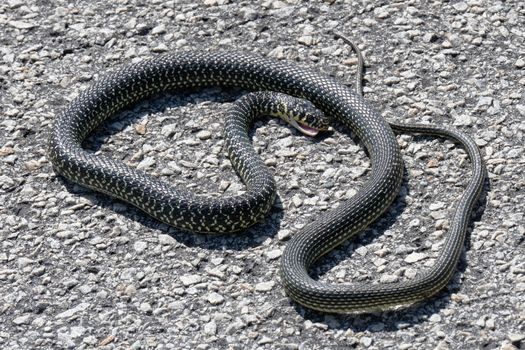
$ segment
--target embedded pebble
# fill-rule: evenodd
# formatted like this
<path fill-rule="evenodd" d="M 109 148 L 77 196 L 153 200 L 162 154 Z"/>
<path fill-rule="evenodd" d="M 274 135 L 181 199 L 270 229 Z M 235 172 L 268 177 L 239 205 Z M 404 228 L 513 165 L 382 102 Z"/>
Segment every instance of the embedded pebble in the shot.
<path fill-rule="evenodd" d="M 30 323 L 31 318 L 31 314 L 27 314 L 27 315 L 20 316 L 15 318 L 12 322 L 16 325 L 26 325 Z"/>
<path fill-rule="evenodd" d="M 18 29 L 30 29 L 34 27 L 35 25 L 31 23 L 20 21 L 9 21 L 8 24 Z"/>
<path fill-rule="evenodd" d="M 403 260 L 408 263 L 412 263 L 425 259 L 427 256 L 427 254 L 414 252 L 406 256 L 407 257 Z"/>
<path fill-rule="evenodd" d="M 203 131 L 199 131 L 196 136 L 201 140 L 205 140 L 209 139 L 212 135 L 212 133 L 210 131 L 206 130 L 201 130 Z"/>
<path fill-rule="evenodd" d="M 282 251 L 280 249 L 277 249 L 266 252 L 265 255 L 271 260 L 273 260 L 278 258 L 282 255 Z"/>
<path fill-rule="evenodd" d="M 393 283 L 398 281 L 400 276 L 394 275 L 385 274 L 380 277 L 380 282 L 383 283 Z"/>
<path fill-rule="evenodd" d="M 367 347 L 371 346 L 373 342 L 372 338 L 368 337 L 365 336 L 360 339 L 360 342 L 363 346 Z"/>
<path fill-rule="evenodd" d="M 198 283 L 202 281 L 202 277 L 199 275 L 183 275 L 185 276 L 181 276 L 180 279 L 184 286 L 190 286 L 194 284 Z"/>
<path fill-rule="evenodd" d="M 291 236 L 291 231 L 289 230 L 283 229 L 279 230 L 279 231 L 277 236 L 279 240 L 283 241 L 289 239 Z"/>
<path fill-rule="evenodd" d="M 60 318 L 68 318 L 78 313 L 86 310 L 90 305 L 91 304 L 85 303 L 81 303 L 76 306 L 70 309 L 56 315 L 55 317 Z"/>
<path fill-rule="evenodd" d="M 298 40 L 299 43 L 309 46 L 313 44 L 314 40 L 312 36 L 308 35 L 305 35 L 298 38 Z"/>
<path fill-rule="evenodd" d="M 458 115 L 455 119 L 453 125 L 458 126 L 467 126 L 472 125 L 472 118 L 469 116 L 465 114 L 461 114 L 463 115 Z"/>
<path fill-rule="evenodd" d="M 204 325 L 204 333 L 207 335 L 215 335 L 217 332 L 217 324 L 213 321 L 210 322 Z"/>
<path fill-rule="evenodd" d="M 255 286 L 255 290 L 260 292 L 264 292 L 272 290 L 275 285 L 275 283 L 274 281 L 270 281 L 268 282 L 261 282 L 256 284 Z"/>
<path fill-rule="evenodd" d="M 147 242 L 141 241 L 136 241 L 133 246 L 134 250 L 138 253 L 142 253 L 146 250 L 148 246 Z"/>
<path fill-rule="evenodd" d="M 164 245 L 176 245 L 177 243 L 173 236 L 166 234 L 159 234 L 158 236 L 159 244 Z"/>
<path fill-rule="evenodd" d="M 223 303 L 224 302 L 224 298 L 223 296 L 219 294 L 214 292 L 214 293 L 209 294 L 207 297 L 208 302 L 213 305 L 218 305 Z"/>
<path fill-rule="evenodd" d="M 159 24 L 159 25 L 155 27 L 151 30 L 151 34 L 162 34 L 166 32 L 166 26 L 163 24 Z"/>
<path fill-rule="evenodd" d="M 152 311 L 152 305 L 151 307 L 150 303 L 144 302 L 145 303 L 141 303 L 139 308 L 142 312 L 147 313 L 151 313 Z"/>
<path fill-rule="evenodd" d="M 430 316 L 429 320 L 432 322 L 436 323 L 441 322 L 442 318 L 439 314 L 434 314 Z"/>

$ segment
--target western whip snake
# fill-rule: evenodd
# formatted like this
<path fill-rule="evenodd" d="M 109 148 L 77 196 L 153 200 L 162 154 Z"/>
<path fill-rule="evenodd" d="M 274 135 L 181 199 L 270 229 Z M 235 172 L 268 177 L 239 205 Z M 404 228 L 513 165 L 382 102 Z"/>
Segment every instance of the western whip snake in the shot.
<path fill-rule="evenodd" d="M 484 173 L 479 150 L 470 138 L 452 129 L 425 125 L 390 124 L 394 130 L 437 134 L 449 137 L 465 147 L 473 165 L 472 178 L 459 202 L 442 249 L 433 267 L 410 280 L 387 284 L 328 284 L 312 279 L 308 274 L 308 269 L 314 261 L 366 227 L 387 209 L 397 195 L 402 181 L 403 165 L 399 148 L 391 127 L 373 108 L 349 88 L 333 79 L 307 69 L 255 55 L 235 52 L 180 52 L 158 56 L 152 59 L 129 65 L 100 79 L 71 102 L 56 118 L 51 131 L 48 156 L 57 172 L 73 181 L 131 203 L 162 222 L 187 230 L 203 232 L 224 232 L 241 230 L 260 220 L 273 204 L 275 185 L 268 170 L 261 170 L 261 162 L 244 153 L 247 146 L 231 161 L 240 165 L 237 171 L 247 183 L 247 192 L 242 196 L 213 199 L 196 195 L 188 191 L 177 188 L 106 156 L 94 154 L 82 149 L 82 142 L 95 127 L 120 110 L 138 101 L 167 90 L 181 90 L 217 86 L 234 86 L 252 90 L 276 91 L 308 100 L 327 115 L 337 120 L 355 132 L 367 149 L 371 159 L 370 177 L 354 197 L 342 203 L 335 209 L 324 213 L 294 236 L 287 245 L 282 257 L 282 281 L 289 295 L 302 304 L 313 309 L 332 312 L 360 311 L 413 302 L 428 297 L 446 285 L 455 270 L 463 245 L 468 219 L 482 186 Z M 233 137 L 244 138 L 238 129 L 232 128 Z M 228 147 L 235 150 L 237 142 L 233 140 Z"/>

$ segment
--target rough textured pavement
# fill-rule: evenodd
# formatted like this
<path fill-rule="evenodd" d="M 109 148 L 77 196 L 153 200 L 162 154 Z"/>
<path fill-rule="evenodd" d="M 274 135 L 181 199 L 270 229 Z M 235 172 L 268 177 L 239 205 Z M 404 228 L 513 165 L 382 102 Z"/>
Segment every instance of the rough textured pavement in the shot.
<path fill-rule="evenodd" d="M 525 349 L 525 154 L 525 4 L 521 1 L 308 1 L 230 1 L 226 0 L 182 1 L 89 1 L 5 0 L 0 5 L 0 347 L 4 349 L 351 349 Z M 266 223 L 234 236 L 211 236 L 182 233 L 161 224 L 125 204 L 73 184 L 55 175 L 46 157 L 46 136 L 55 114 L 100 75 L 123 64 L 175 50 L 240 50 L 291 61 L 300 66 L 312 67 L 345 82 L 353 82 L 356 61 L 348 46 L 327 32 L 335 28 L 354 39 L 364 51 L 367 64 L 365 97 L 389 119 L 452 124 L 475 138 L 487 163 L 488 179 L 469 232 L 468 243 L 456 274 L 445 290 L 427 302 L 408 309 L 361 315 L 328 315 L 303 309 L 285 296 L 278 277 L 279 258 L 289 238 L 319 214 L 353 195 L 368 177 L 369 158 L 350 132 L 337 126 L 335 132 L 316 139 L 305 138 L 276 119 L 260 122 L 252 140 L 267 164 L 275 171 L 280 197 Z M 312 272 L 323 281 L 382 283 L 412 278 L 419 269 L 432 265 L 446 233 L 453 207 L 469 179 L 469 163 L 464 152 L 449 141 L 403 135 L 398 137 L 406 164 L 406 177 L 402 192 L 390 210 L 369 229 L 320 261 Z M 233 194 L 243 190 L 222 148 L 222 114 L 241 91 L 210 90 L 159 96 L 124 112 L 93 135 L 85 147 L 105 153 L 181 186 L 189 187 L 200 193 Z"/>

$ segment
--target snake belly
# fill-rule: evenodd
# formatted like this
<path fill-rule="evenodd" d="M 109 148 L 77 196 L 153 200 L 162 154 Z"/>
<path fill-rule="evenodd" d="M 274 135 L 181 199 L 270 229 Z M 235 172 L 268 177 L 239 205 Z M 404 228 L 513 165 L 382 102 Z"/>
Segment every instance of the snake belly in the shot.
<path fill-rule="evenodd" d="M 401 185 L 403 166 L 399 148 L 390 125 L 360 97 L 344 85 L 313 71 L 254 55 L 229 52 L 183 52 L 159 56 L 150 60 L 132 64 L 103 77 L 73 100 L 55 119 L 49 138 L 49 158 L 57 172 L 72 181 L 123 200 L 139 208 L 160 221 L 181 229 L 200 232 L 232 232 L 251 226 L 262 218 L 272 205 L 275 194 L 275 184 L 264 176 L 260 183 L 247 181 L 249 197 L 228 197 L 216 201 L 179 189 L 108 157 L 90 153 L 82 148 L 82 142 L 93 129 L 118 111 L 138 101 L 167 90 L 182 90 L 215 86 L 229 87 L 234 86 L 252 90 L 271 90 L 306 99 L 312 102 L 321 110 L 354 131 L 367 149 L 371 159 L 370 177 L 354 197 L 339 205 L 335 210 L 325 213 L 294 236 L 286 248 L 282 258 L 281 277 L 284 286 L 290 296 L 305 306 L 322 311 L 341 312 L 373 308 L 419 300 L 433 294 L 447 283 L 457 263 L 457 259 L 447 260 L 450 252 L 443 253 L 443 263 L 438 259 L 437 275 L 433 273 L 433 278 L 419 277 L 409 283 L 367 286 L 351 284 L 339 285 L 325 284 L 312 279 L 308 274 L 308 268 L 314 261 L 369 225 L 389 206 L 396 196 Z M 257 162 L 241 161 L 241 172 L 255 174 L 258 170 Z M 262 202 L 262 210 L 254 206 Z M 456 239 L 453 245 L 463 244 Z"/>

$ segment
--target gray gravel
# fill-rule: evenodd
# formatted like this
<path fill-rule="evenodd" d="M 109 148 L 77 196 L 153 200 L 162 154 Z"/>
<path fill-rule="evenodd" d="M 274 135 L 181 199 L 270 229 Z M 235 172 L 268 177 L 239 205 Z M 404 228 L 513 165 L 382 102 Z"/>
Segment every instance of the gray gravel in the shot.
<path fill-rule="evenodd" d="M 5 349 L 53 348 L 148 349 L 525 349 L 525 172 L 524 138 L 525 129 L 525 7 L 523 1 L 400 1 L 286 1 L 238 2 L 225 0 L 181 1 L 151 1 L 81 2 L 29 0 L 8 0 L 0 3 L 0 244 L 0 348 Z M 123 64 L 175 50 L 241 50 L 293 61 L 299 66 L 312 67 L 345 82 L 352 82 L 356 64 L 349 47 L 326 32 L 333 27 L 355 39 L 363 50 L 368 64 L 365 97 L 388 118 L 452 124 L 476 138 L 486 160 L 489 180 L 469 235 L 469 241 L 456 275 L 444 291 L 427 302 L 409 309 L 363 315 L 327 315 L 303 309 L 285 297 L 278 275 L 279 258 L 289 238 L 324 211 L 352 196 L 368 177 L 369 158 L 348 132 L 338 127 L 333 134 L 315 140 L 302 137 L 278 120 L 260 122 L 252 140 L 274 172 L 279 186 L 279 199 L 266 222 L 238 236 L 212 236 L 185 234 L 158 223 L 134 208 L 56 177 L 46 157 L 45 139 L 54 115 L 101 74 Z M 322 260 L 313 271 L 321 280 L 339 282 L 390 282 L 412 278 L 418 269 L 432 264 L 442 244 L 454 205 L 469 179 L 469 164 L 463 151 L 447 141 L 400 135 L 399 140 L 406 162 L 406 179 L 402 193 L 389 212 L 372 227 Z M 243 190 L 222 148 L 222 114 L 241 92 L 214 90 L 161 96 L 130 109 L 97 132 L 86 145 L 198 193 L 233 194 Z"/>

